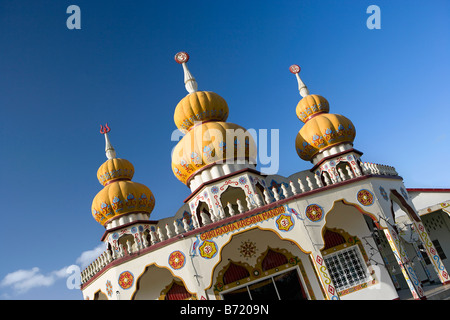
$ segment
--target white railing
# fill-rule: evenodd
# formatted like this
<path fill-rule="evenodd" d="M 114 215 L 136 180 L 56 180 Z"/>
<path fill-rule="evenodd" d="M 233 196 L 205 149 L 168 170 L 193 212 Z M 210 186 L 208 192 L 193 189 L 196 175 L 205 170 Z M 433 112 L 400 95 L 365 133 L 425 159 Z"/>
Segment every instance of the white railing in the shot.
<path fill-rule="evenodd" d="M 347 166 L 346 170 L 338 169 L 339 174 L 339 178 L 331 179 L 324 173 L 325 185 L 319 176 L 309 172 L 301 178 L 298 178 L 296 185 L 293 181 L 289 181 L 289 188 L 283 183 L 281 183 L 280 193 L 274 186 L 271 191 L 273 195 L 266 189 L 264 189 L 263 197 L 256 193 L 254 203 L 248 197 L 242 201 L 246 201 L 246 208 L 240 199 L 236 199 L 237 212 L 229 202 L 227 206 L 229 211 L 227 216 L 223 208 L 219 207 L 219 213 L 212 212 L 209 216 L 203 212 L 200 214 L 201 218 L 202 226 L 204 226 L 247 211 L 297 195 L 331 185 L 356 178 L 365 175 L 377 175 L 396 176 L 398 175 L 394 167 L 366 162 L 361 162 L 360 165 L 362 172 L 358 172 L 356 176 Z M 129 239 L 125 246 L 120 243 L 118 252 L 107 250 L 103 253 L 84 270 L 81 273 L 81 282 L 85 283 L 106 266 L 114 260 L 139 251 L 155 244 L 177 236 L 200 227 L 199 223 L 195 217 L 192 219 L 193 223 L 193 227 L 189 225 L 185 219 L 182 220 L 183 226 L 173 216 L 173 220 L 164 219 L 166 223 L 163 227 L 157 226 L 156 231 L 152 230 L 149 233 L 149 239 L 141 232 L 139 242 L 132 244 Z M 169 226 L 173 223 L 173 227 Z"/>

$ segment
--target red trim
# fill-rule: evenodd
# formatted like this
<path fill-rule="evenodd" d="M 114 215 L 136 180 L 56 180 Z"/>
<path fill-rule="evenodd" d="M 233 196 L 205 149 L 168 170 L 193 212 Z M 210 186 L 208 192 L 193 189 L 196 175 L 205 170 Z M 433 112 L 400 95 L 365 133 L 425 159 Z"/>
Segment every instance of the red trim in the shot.
<path fill-rule="evenodd" d="M 448 188 L 407 188 L 406 190 L 409 192 L 450 192 L 450 189 Z"/>
<path fill-rule="evenodd" d="M 446 282 L 442 283 L 442 285 L 446 285 L 450 284 L 450 280 L 448 281 L 444 281 Z"/>
<path fill-rule="evenodd" d="M 304 120 L 306 121 L 301 121 L 305 123 L 308 121 L 321 114 L 327 113 L 329 112 L 323 111 L 316 113 L 310 116 L 306 119 Z"/>
<path fill-rule="evenodd" d="M 129 178 L 116 178 L 118 179 L 114 179 L 109 181 L 104 184 L 104 186 L 106 186 L 114 182 L 121 181 L 131 181 L 131 179 Z"/>

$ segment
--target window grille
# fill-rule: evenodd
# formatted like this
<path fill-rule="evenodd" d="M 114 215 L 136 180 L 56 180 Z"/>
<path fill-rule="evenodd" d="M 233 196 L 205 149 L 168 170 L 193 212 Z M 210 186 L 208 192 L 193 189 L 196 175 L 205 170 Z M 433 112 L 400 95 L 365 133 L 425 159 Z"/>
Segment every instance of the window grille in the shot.
<path fill-rule="evenodd" d="M 324 256 L 324 260 L 337 291 L 341 291 L 358 285 L 367 282 L 370 277 L 365 263 L 357 245 L 355 245 Z"/>

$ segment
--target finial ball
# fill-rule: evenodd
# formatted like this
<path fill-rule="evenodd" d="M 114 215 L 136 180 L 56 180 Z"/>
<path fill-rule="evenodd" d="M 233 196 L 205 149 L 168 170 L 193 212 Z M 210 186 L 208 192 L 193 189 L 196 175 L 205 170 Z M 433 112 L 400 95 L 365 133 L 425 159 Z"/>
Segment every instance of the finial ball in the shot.
<path fill-rule="evenodd" d="M 175 55 L 175 61 L 180 64 L 185 63 L 189 60 L 189 56 L 188 53 L 184 52 L 180 52 Z"/>
<path fill-rule="evenodd" d="M 291 73 L 296 74 L 298 74 L 299 73 L 301 69 L 300 66 L 293 64 L 295 65 L 291 65 L 289 69 Z"/>

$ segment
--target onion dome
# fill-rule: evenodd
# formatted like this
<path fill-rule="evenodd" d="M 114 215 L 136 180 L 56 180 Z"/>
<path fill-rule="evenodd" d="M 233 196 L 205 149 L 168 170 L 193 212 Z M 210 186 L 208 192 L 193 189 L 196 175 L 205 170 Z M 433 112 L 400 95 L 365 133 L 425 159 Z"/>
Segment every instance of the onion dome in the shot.
<path fill-rule="evenodd" d="M 299 91 L 302 97 L 296 108 L 296 112 L 297 116 L 304 124 L 297 135 L 295 142 L 296 150 L 301 159 L 308 161 L 312 161 L 316 155 L 325 150 L 341 144 L 347 144 L 352 145 L 356 135 L 355 127 L 349 119 L 339 114 L 329 114 L 329 102 L 323 97 L 319 95 L 311 94 L 299 76 L 300 67 L 296 65 L 290 66 L 290 71 L 295 74 L 298 82 Z"/>
<path fill-rule="evenodd" d="M 189 131 L 180 141 L 174 149 L 172 156 L 172 170 L 177 178 L 184 183 L 187 184 L 190 177 L 194 175 L 203 168 L 211 164 L 234 163 L 240 161 L 255 161 L 256 157 L 256 145 L 251 135 L 242 127 L 236 124 L 224 122 L 206 122 Z"/>
<path fill-rule="evenodd" d="M 108 160 L 102 164 L 99 168 L 97 172 L 97 177 L 100 183 L 105 186 L 114 181 L 121 180 L 131 180 L 134 174 L 134 167 L 131 162 L 125 159 L 115 158 Z"/>
<path fill-rule="evenodd" d="M 99 181 L 104 187 L 94 198 L 92 204 L 92 214 L 95 220 L 104 226 L 116 218 L 134 213 L 140 213 L 149 217 L 155 205 L 155 199 L 152 193 L 148 187 L 142 184 L 131 181 L 134 173 L 134 167 L 128 160 L 117 158 L 114 149 L 111 145 L 107 134 L 110 130 L 108 126 L 101 127 L 101 133 L 105 135 L 106 145 L 106 153 L 108 160 L 102 164 L 98 170 L 97 175 Z"/>
<path fill-rule="evenodd" d="M 185 87 L 189 94 L 177 104 L 174 115 L 174 121 L 179 130 L 185 134 L 174 149 L 172 156 L 172 169 L 176 177 L 185 184 L 189 184 L 190 179 L 206 167 L 214 164 L 235 163 L 239 161 L 256 163 L 256 145 L 252 137 L 247 130 L 236 124 L 226 122 L 229 109 L 226 101 L 219 95 L 213 92 L 197 90 L 197 83 L 186 65 L 190 55 L 184 52 L 180 52 L 175 55 L 175 61 L 183 66 Z"/>
<path fill-rule="evenodd" d="M 176 107 L 174 115 L 174 121 L 178 129 L 184 133 L 188 132 L 196 122 L 215 121 L 226 121 L 228 117 L 228 106 L 225 100 L 220 96 L 213 92 L 197 91 L 189 94 L 180 101 Z"/>

